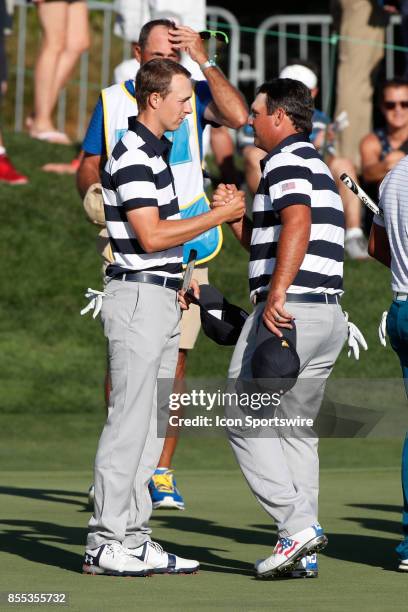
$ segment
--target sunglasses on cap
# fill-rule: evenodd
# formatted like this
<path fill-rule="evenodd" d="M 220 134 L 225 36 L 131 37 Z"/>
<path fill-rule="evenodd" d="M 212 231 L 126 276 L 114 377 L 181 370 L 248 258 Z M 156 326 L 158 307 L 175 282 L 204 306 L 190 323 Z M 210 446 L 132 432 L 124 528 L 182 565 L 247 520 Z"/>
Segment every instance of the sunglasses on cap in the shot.
<path fill-rule="evenodd" d="M 383 105 L 386 110 L 394 110 L 397 106 L 401 106 L 401 108 L 406 109 L 408 109 L 408 100 L 404 100 L 402 101 L 385 101 L 384 100 Z"/>
<path fill-rule="evenodd" d="M 208 40 L 212 38 L 214 38 L 219 41 L 224 43 L 227 44 L 229 43 L 229 38 L 227 34 L 221 31 L 207 29 L 209 30 L 203 30 L 199 32 L 199 34 L 202 40 Z"/>

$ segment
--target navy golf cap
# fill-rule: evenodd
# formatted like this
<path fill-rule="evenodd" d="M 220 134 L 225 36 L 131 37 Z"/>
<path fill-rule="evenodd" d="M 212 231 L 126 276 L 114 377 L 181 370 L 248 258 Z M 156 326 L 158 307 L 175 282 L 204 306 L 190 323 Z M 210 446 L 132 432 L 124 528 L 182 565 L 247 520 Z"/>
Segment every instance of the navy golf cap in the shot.
<path fill-rule="evenodd" d="M 216 288 L 208 284 L 202 284 L 200 287 L 200 297 L 198 300 L 189 294 L 191 301 L 200 307 L 200 314 L 202 327 L 205 334 L 212 340 L 221 345 L 235 345 L 241 332 L 243 326 L 249 314 L 240 307 L 230 304 Z"/>
<path fill-rule="evenodd" d="M 256 341 L 256 347 L 251 362 L 253 378 L 257 380 L 257 385 L 270 391 L 278 391 L 285 392 L 291 389 L 295 384 L 299 374 L 300 366 L 300 361 L 296 349 L 296 330 L 295 323 L 292 322 L 293 330 L 282 329 L 283 337 L 279 338 L 268 329 L 262 321 L 261 322 L 258 329 Z"/>

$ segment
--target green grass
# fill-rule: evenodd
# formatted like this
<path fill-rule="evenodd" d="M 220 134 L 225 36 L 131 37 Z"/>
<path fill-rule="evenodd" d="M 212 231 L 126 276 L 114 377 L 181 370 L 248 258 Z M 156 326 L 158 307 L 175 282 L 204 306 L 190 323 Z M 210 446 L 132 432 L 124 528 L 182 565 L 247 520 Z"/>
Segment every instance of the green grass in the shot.
<path fill-rule="evenodd" d="M 79 571 L 89 513 L 85 504 L 97 441 L 104 419 L 103 382 L 105 363 L 105 344 L 99 322 L 79 315 L 86 287 L 100 288 L 100 262 L 94 248 L 96 230 L 85 220 L 72 178 L 43 174 L 39 167 L 48 161 L 70 161 L 75 150 L 30 141 L 22 135 L 5 134 L 9 152 L 17 167 L 29 175 L 31 183 L 23 188 L 0 186 L 0 242 L 3 248 L 2 295 L 0 302 L 1 349 L 0 456 L 1 483 L 0 494 L 0 591 L 67 591 L 72 610 L 205 610 L 248 611 L 264 609 L 299 611 L 307 607 L 320 611 L 405 609 L 403 577 L 395 572 L 394 548 L 400 536 L 400 489 L 399 480 L 401 440 L 407 419 L 401 418 L 401 435 L 392 439 L 322 439 L 320 444 L 321 472 L 321 519 L 330 534 L 330 546 L 321 556 L 321 576 L 318 581 L 260 582 L 253 580 L 251 567 L 255 559 L 269 553 L 275 537 L 270 521 L 251 496 L 223 436 L 196 438 L 183 434 L 173 465 L 188 506 L 185 513 L 153 515 L 154 537 L 180 554 L 196 556 L 202 562 L 202 571 L 196 576 L 128 580 L 85 577 Z M 352 388 L 351 379 L 360 379 L 361 390 L 371 390 L 372 403 L 394 411 L 385 389 L 400 388 L 398 361 L 389 346 L 383 350 L 377 339 L 378 318 L 390 301 L 389 273 L 374 262 L 346 262 L 344 307 L 366 336 L 370 348 L 356 363 L 343 352 L 332 375 L 340 380 L 337 402 Z M 231 301 L 247 308 L 246 257 L 226 230 L 224 249 L 210 267 L 211 280 Z M 221 378 L 226 372 L 232 350 L 216 346 L 202 335 L 188 359 L 188 376 Z"/>
<path fill-rule="evenodd" d="M 70 610 L 211 610 L 215 609 L 228 611 L 281 610 L 299 611 L 308 608 L 321 612 L 347 610 L 405 610 L 405 577 L 395 572 L 393 549 L 398 539 L 400 494 L 397 469 L 368 469 L 357 471 L 323 470 L 321 478 L 321 516 L 329 535 L 330 545 L 320 557 L 320 577 L 316 580 L 260 582 L 253 578 L 252 567 L 255 559 L 269 554 L 275 537 L 270 521 L 254 501 L 237 470 L 205 470 L 198 472 L 184 469 L 179 472 L 189 507 L 185 513 L 155 513 L 152 522 L 155 538 L 171 550 L 200 560 L 202 569 L 196 576 L 158 576 L 148 579 L 128 579 L 84 576 L 79 573 L 88 518 L 85 491 L 89 481 L 89 473 L 67 471 L 55 472 L 2 472 L 0 516 L 2 560 L 1 591 L 67 592 Z"/>
<path fill-rule="evenodd" d="M 87 287 L 100 288 L 100 262 L 95 250 L 96 228 L 86 222 L 72 176 L 45 175 L 39 167 L 47 161 L 69 161 L 75 153 L 72 147 L 60 147 L 32 141 L 21 135 L 6 134 L 9 151 L 18 167 L 30 176 L 30 185 L 20 187 L 1 186 L 0 243 L 4 248 L 0 313 L 3 355 L 7 355 L 0 372 L 2 391 L 0 411 L 17 413 L 50 412 L 66 413 L 97 412 L 103 402 L 102 385 L 105 363 L 104 341 L 99 322 L 78 314 L 84 303 L 83 294 Z M 398 361 L 390 347 L 382 349 L 377 338 L 377 327 L 380 316 L 390 303 L 389 272 L 374 261 L 370 262 L 347 262 L 345 273 L 345 288 L 344 307 L 366 336 L 370 351 L 362 354 L 359 362 L 348 359 L 344 349 L 333 375 L 339 378 L 380 378 L 399 377 Z M 247 256 L 226 229 L 223 250 L 210 266 L 210 280 L 234 303 L 249 308 L 246 282 Z M 196 348 L 189 357 L 188 376 L 220 377 L 227 371 L 231 349 L 217 346 L 201 334 Z"/>

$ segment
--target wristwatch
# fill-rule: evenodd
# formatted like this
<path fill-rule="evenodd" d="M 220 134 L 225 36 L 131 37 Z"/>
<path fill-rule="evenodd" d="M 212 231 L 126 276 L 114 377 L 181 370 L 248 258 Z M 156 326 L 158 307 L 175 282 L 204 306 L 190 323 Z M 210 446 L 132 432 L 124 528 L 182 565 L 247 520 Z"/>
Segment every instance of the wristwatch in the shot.
<path fill-rule="evenodd" d="M 199 65 L 199 66 L 202 72 L 203 71 L 208 68 L 211 67 L 216 67 L 217 65 L 215 61 L 216 60 L 210 59 L 208 60 L 202 64 Z"/>

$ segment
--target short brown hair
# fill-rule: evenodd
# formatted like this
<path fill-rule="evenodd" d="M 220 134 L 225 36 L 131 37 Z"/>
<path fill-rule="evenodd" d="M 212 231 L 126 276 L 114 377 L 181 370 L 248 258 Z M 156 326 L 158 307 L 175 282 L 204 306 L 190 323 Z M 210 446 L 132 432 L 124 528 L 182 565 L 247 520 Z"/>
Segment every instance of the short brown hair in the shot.
<path fill-rule="evenodd" d="M 294 127 L 297 132 L 305 132 L 308 136 L 312 131 L 312 118 L 314 110 L 314 103 L 309 89 L 302 83 L 296 80 L 285 78 L 277 78 L 265 83 L 258 88 L 257 94 L 263 93 L 266 94 L 266 106 L 268 115 L 272 115 L 279 107 L 282 108 L 290 119 Z"/>
<path fill-rule="evenodd" d="M 167 19 L 157 19 L 148 22 L 144 24 L 140 31 L 138 43 L 142 52 L 147 45 L 150 34 L 152 30 L 156 27 L 160 26 L 168 29 L 168 30 L 172 29 L 176 29 L 176 25 L 174 21 Z"/>
<path fill-rule="evenodd" d="M 147 106 L 147 100 L 152 93 L 157 93 L 164 99 L 170 91 L 170 84 L 174 75 L 181 74 L 190 79 L 191 74 L 186 68 L 170 59 L 155 58 L 149 61 L 142 66 L 137 73 L 135 84 L 135 95 L 139 110 L 145 110 Z"/>

